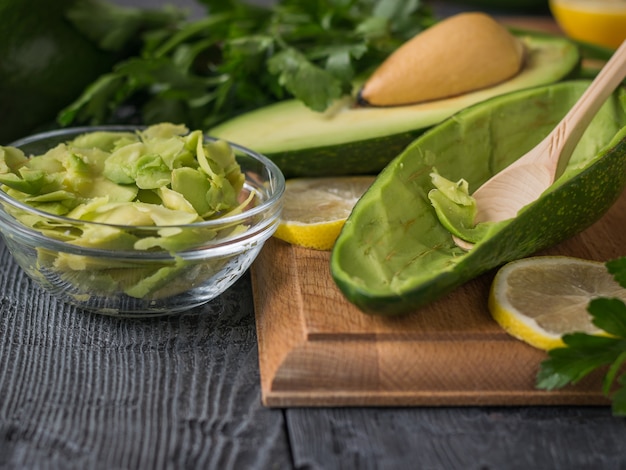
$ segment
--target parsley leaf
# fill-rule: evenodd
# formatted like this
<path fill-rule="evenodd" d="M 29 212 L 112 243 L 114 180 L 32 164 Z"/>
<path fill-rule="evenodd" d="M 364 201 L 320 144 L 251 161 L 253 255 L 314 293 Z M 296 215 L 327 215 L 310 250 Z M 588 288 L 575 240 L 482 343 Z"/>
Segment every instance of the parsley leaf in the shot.
<path fill-rule="evenodd" d="M 611 336 L 596 336 L 583 333 L 574 333 L 563 336 L 564 347 L 548 351 L 549 358 L 541 363 L 536 382 L 537 388 L 551 390 L 561 388 L 569 384 L 575 384 L 590 373 L 601 368 L 606 368 L 603 383 L 603 393 L 612 399 L 612 413 L 617 416 L 626 416 L 626 371 L 624 366 L 626 362 L 626 304 L 618 298 L 596 298 L 589 303 L 588 310 L 595 325 Z M 618 259 L 609 261 L 606 264 L 608 270 L 622 287 L 626 287 L 626 256 Z"/>
<path fill-rule="evenodd" d="M 316 111 L 324 111 L 332 102 L 340 97 L 344 91 L 341 81 L 328 71 L 314 64 L 301 53 L 293 48 L 289 48 L 273 56 L 268 62 L 269 71 L 279 76 L 279 84 L 283 86 L 292 94 L 299 97 L 307 106 Z"/>
<path fill-rule="evenodd" d="M 626 257 L 622 257 L 612 260 L 608 261 L 606 264 L 608 270 L 614 277 L 617 282 L 622 286 L 626 286 Z"/>
<path fill-rule="evenodd" d="M 422 30 L 435 23 L 433 12 L 419 0 L 279 0 L 269 7 L 258 6 L 235 0 L 198 0 L 206 9 L 206 15 L 200 18 L 165 24 L 156 13 L 139 26 L 136 22 L 137 11 L 116 10 L 107 20 L 108 33 L 102 40 L 111 48 L 133 32 L 140 43 L 138 54 L 116 64 L 112 70 L 87 87 L 79 97 L 59 114 L 58 123 L 64 126 L 75 124 L 137 123 L 152 124 L 161 121 L 184 122 L 191 128 L 208 128 L 244 112 L 289 98 L 296 98 L 315 111 L 324 111 L 339 98 L 351 93 L 366 76 L 400 45 Z M 76 21 L 85 21 L 85 15 L 78 10 L 69 16 Z"/>

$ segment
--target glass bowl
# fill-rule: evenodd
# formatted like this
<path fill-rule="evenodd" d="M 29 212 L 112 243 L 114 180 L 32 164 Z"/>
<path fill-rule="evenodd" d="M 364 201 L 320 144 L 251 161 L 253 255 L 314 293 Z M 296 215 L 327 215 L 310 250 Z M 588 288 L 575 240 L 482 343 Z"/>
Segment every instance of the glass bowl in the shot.
<path fill-rule="evenodd" d="M 58 299 L 83 309 L 103 314 L 130 317 L 145 317 L 177 313 L 205 303 L 219 295 L 240 278 L 253 262 L 265 242 L 275 232 L 280 214 L 285 181 L 280 169 L 267 158 L 234 143 L 229 143 L 245 178 L 239 201 L 250 200 L 240 213 L 210 220 L 182 225 L 154 226 L 113 225 L 73 219 L 44 212 L 19 201 L 0 189 L 0 231 L 10 252 L 27 275 Z M 82 134 L 99 130 L 130 132 L 141 129 L 124 126 L 101 126 L 72 128 L 38 134 L 9 144 L 20 149 L 27 155 L 40 155 L 58 144 L 72 139 Z M 58 238 L 58 227 L 65 227 L 69 232 L 76 231 L 104 230 L 149 242 L 146 247 L 136 248 L 137 244 L 116 249 L 86 247 Z M 179 241 L 175 249 L 159 247 L 149 241 L 174 233 Z M 55 235 L 51 237 L 47 227 L 55 227 Z M 206 143 L 215 140 L 204 136 Z M 34 217 L 39 223 L 32 224 Z"/>

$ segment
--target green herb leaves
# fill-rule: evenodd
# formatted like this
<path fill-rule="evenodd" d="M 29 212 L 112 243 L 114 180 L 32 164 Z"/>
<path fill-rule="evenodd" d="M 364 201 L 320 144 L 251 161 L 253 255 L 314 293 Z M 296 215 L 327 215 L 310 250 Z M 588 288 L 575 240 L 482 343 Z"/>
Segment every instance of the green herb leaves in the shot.
<path fill-rule="evenodd" d="M 312 63 L 301 53 L 297 49 L 289 48 L 272 57 L 268 62 L 269 71 L 279 76 L 279 84 L 285 87 L 288 92 L 298 97 L 309 107 L 317 111 L 323 111 L 336 99 L 340 97 L 342 93 L 349 91 L 343 89 L 341 80 Z"/>
<path fill-rule="evenodd" d="M 549 359 L 543 362 L 537 377 L 537 387 L 550 390 L 563 387 L 570 383 L 576 383 L 593 371 L 602 367 L 608 367 L 604 376 L 603 387 L 604 394 L 611 397 L 613 413 L 618 416 L 626 416 L 626 371 L 623 367 L 626 363 L 626 305 L 620 299 L 598 298 L 590 302 L 588 309 L 594 324 L 611 336 L 595 336 L 582 333 L 575 333 L 563 336 L 566 347 L 549 350 Z M 621 286 L 626 287 L 626 256 L 606 263 L 607 268 Z"/>
<path fill-rule="evenodd" d="M 58 116 L 61 125 L 136 122 L 151 124 L 164 121 L 181 122 L 193 128 L 207 128 L 241 113 L 294 96 L 315 111 L 324 111 L 338 99 L 352 92 L 357 84 L 401 44 L 435 22 L 432 12 L 418 0 L 324 0 L 313 2 L 305 0 L 281 0 L 268 9 L 238 1 L 202 0 L 207 9 L 207 16 L 191 21 L 179 21 L 175 26 L 159 24 L 151 29 L 149 21 L 141 32 L 141 50 L 137 55 L 118 63 L 110 73 L 101 77 Z M 110 21 L 128 22 L 135 14 L 109 14 Z M 69 18 L 80 19 L 85 17 L 76 12 Z M 108 45 L 115 40 L 110 37 L 102 37 Z"/>

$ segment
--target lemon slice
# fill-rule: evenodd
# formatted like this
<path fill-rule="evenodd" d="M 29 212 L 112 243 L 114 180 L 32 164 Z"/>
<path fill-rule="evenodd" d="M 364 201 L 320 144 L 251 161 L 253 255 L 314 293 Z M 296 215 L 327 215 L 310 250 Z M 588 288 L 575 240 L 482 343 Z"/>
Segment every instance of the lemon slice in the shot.
<path fill-rule="evenodd" d="M 497 272 L 492 284 L 489 300 L 489 309 L 492 316 L 509 334 L 537 348 L 545 350 L 563 346 L 562 336 L 567 333 L 582 332 L 593 334 L 605 334 L 591 323 L 591 317 L 587 310 L 588 305 L 591 300 L 598 297 L 613 297 L 626 301 L 626 290 L 619 285 L 605 267 L 604 263 L 563 256 L 539 256 L 519 260 L 508 263 Z"/>
<path fill-rule="evenodd" d="M 279 225 L 274 236 L 291 244 L 319 250 L 331 250 L 347 218 L 358 200 L 369 187 L 374 180 L 375 176 L 346 176 L 339 177 L 295 178 L 287 180 L 283 200 L 283 208 Z"/>

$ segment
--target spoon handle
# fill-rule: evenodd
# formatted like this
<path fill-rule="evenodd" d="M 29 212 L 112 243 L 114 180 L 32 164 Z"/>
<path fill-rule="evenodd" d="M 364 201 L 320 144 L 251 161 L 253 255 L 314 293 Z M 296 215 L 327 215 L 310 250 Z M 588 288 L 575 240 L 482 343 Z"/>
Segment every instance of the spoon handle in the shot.
<path fill-rule="evenodd" d="M 537 199 L 541 193 L 547 189 L 563 171 L 584 132 L 603 104 L 626 77 L 626 41 L 624 41 L 570 110 L 548 135 L 536 146 L 510 165 L 493 176 L 473 193 L 476 203 L 477 212 L 475 218 L 475 222 L 498 221 L 514 217 L 521 208 Z"/>
<path fill-rule="evenodd" d="M 549 135 L 549 151 L 555 173 L 555 178 L 562 173 L 577 144 L 588 125 L 604 103 L 626 76 L 626 41 L 624 41 L 615 52 L 590 85 L 585 91 L 581 97 Z"/>

